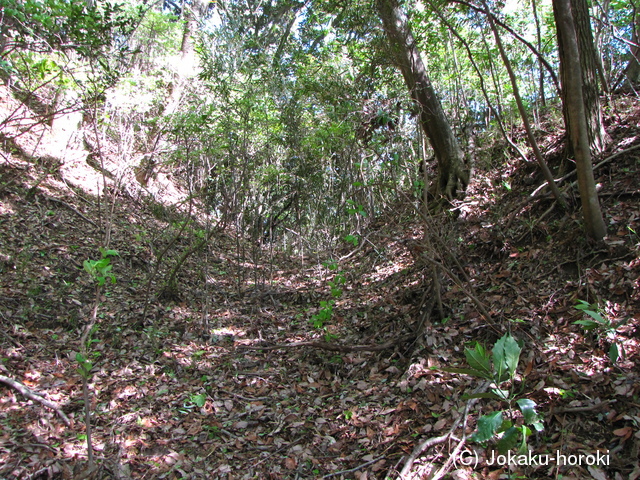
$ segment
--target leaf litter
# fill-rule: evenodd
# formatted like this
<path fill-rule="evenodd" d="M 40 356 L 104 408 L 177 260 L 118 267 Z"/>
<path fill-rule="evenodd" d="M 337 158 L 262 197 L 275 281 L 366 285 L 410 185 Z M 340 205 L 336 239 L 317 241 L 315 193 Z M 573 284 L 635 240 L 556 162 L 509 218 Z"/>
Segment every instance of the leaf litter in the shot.
<path fill-rule="evenodd" d="M 370 244 L 340 266 L 347 280 L 326 327 L 339 351 L 323 349 L 324 336 L 309 320 L 331 296 L 327 282 L 335 272 L 263 249 L 254 260 L 239 253 L 233 231 L 217 231 L 208 250 L 187 260 L 179 275 L 179 296 L 170 300 L 158 296 L 169 260 L 152 276 L 157 256 L 178 227 L 153 215 L 153 205 L 121 193 L 115 204 L 111 246 L 121 254 L 113 261 L 117 282 L 101 292 L 97 329 L 91 336 L 92 375 L 90 384 L 94 445 L 99 467 L 94 478 L 237 478 L 394 478 L 417 444 L 447 433 L 464 412 L 465 396 L 479 385 L 474 378 L 444 372 L 437 367 L 466 366 L 463 350 L 480 340 L 489 349 L 507 329 L 525 345 L 519 370 L 519 380 L 544 417 L 544 431 L 529 440 L 533 452 L 611 453 L 607 466 L 511 466 L 511 473 L 533 478 L 640 478 L 640 375 L 638 350 L 640 313 L 640 225 L 638 151 L 612 161 L 606 172 L 596 172 L 604 188 L 600 195 L 613 233 L 598 250 L 581 241 L 577 211 L 566 217 L 556 213 L 537 221 L 549 205 L 527 204 L 509 226 L 502 221 L 522 203 L 508 195 L 498 202 L 490 191 L 471 191 L 459 218 L 448 225 L 459 240 L 455 247 L 475 290 L 496 322 L 489 326 L 463 284 L 445 276 L 441 286 L 444 318 L 437 318 L 435 304 L 421 336 L 381 349 L 350 349 L 355 345 L 372 347 L 412 334 L 423 316 L 431 269 L 410 246 L 425 235 L 420 223 L 402 225 L 402 235 L 393 219 L 410 216 L 395 211 L 371 224 Z M 2 177 L 12 179 L 0 191 L 0 275 L 0 371 L 57 404 L 73 422 L 68 429 L 53 411 L 0 385 L 0 478 L 80 478 L 87 457 L 81 382 L 74 356 L 93 301 L 93 282 L 82 270 L 83 260 L 96 257 L 101 230 L 82 218 L 102 219 L 96 198 L 85 200 L 56 179 L 44 180 L 30 199 L 24 195 L 39 177 L 25 161 L 12 157 L 0 166 Z M 574 324 L 584 316 L 575 306 L 580 299 L 596 304 L 618 326 L 614 334 L 623 354 L 615 366 L 609 360 L 607 340 Z M 421 476 L 445 463 L 456 443 L 451 440 L 424 451 L 414 463 L 414 473 Z M 510 468 L 486 465 L 492 450 L 469 444 L 483 460 L 472 478 L 507 478 Z M 456 436 L 472 434 L 480 415 L 502 408 L 496 401 L 477 402 Z M 168 254 L 172 261 L 193 241 L 184 236 Z M 471 478 L 470 468 L 455 469 L 450 478 Z M 622 123 L 615 135 L 629 137 L 632 124 Z M 517 186 L 519 170 L 514 167 L 512 182 Z"/>

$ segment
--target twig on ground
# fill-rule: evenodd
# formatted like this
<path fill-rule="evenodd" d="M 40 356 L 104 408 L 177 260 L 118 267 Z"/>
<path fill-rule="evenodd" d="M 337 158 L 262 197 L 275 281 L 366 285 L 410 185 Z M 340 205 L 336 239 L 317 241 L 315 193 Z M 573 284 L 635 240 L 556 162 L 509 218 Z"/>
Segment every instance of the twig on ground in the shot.
<path fill-rule="evenodd" d="M 324 476 L 321 478 L 325 479 L 340 475 L 354 472 L 364 468 L 381 460 L 384 459 L 384 455 L 374 459 L 350 469 L 340 471 L 331 473 Z"/>
<path fill-rule="evenodd" d="M 305 436 L 299 436 L 299 437 L 293 440 L 293 441 L 282 446 L 255 464 L 255 466 L 259 465 L 275 455 L 280 452 L 294 446 L 301 441 L 304 437 Z"/>
<path fill-rule="evenodd" d="M 0 375 L 0 382 L 3 383 L 16 390 L 27 398 L 40 403 L 46 407 L 55 411 L 62 419 L 66 426 L 70 426 L 71 422 L 67 416 L 58 405 L 42 397 L 17 381 L 3 375 Z"/>
<path fill-rule="evenodd" d="M 411 454 L 407 457 L 404 466 L 401 471 L 398 478 L 402 479 L 406 478 L 413 466 L 413 464 L 422 453 L 433 446 L 446 442 L 453 434 L 462 421 L 465 426 L 468 416 L 468 412 L 470 408 L 478 399 L 473 397 L 465 405 L 464 413 L 457 418 L 447 433 L 441 436 L 427 439 L 423 442 L 415 447 Z M 444 477 L 446 470 L 455 457 L 451 454 L 444 466 L 436 474 Z M 478 393 L 483 392 L 489 387 L 489 382 L 485 382 L 472 393 Z M 463 436 L 456 447 L 455 452 L 460 450 L 466 440 L 466 436 Z"/>
<path fill-rule="evenodd" d="M 406 459 L 405 464 L 398 478 L 403 479 L 410 471 L 415 461 L 422 452 L 434 446 L 445 442 L 449 439 L 453 432 L 457 427 L 460 420 L 459 418 L 451 427 L 450 431 L 443 435 L 436 437 L 429 438 L 422 443 L 415 447 L 411 454 Z"/>
<path fill-rule="evenodd" d="M 220 392 L 233 396 L 242 400 L 250 402 L 261 401 L 269 400 L 272 398 L 270 397 L 256 397 L 252 398 L 246 397 L 243 396 L 223 389 L 219 389 Z"/>
<path fill-rule="evenodd" d="M 95 222 L 88 218 L 73 207 L 65 202 L 55 198 L 51 197 L 47 197 L 47 200 L 57 203 L 65 207 L 77 215 L 84 220 L 92 225 L 97 228 L 99 228 L 99 227 Z"/>
<path fill-rule="evenodd" d="M 524 232 L 514 243 L 518 243 L 522 241 L 527 235 L 531 233 L 534 227 L 541 223 L 544 218 L 554 210 L 557 204 L 558 203 L 554 201 L 552 205 L 539 217 L 530 226 L 529 230 Z"/>
<path fill-rule="evenodd" d="M 8 334 L 2 330 L 0 330 L 0 334 L 1 333 L 15 346 L 19 348 L 24 348 L 24 346 L 17 341 Z"/>
<path fill-rule="evenodd" d="M 576 413 L 588 412 L 597 410 L 612 403 L 616 403 L 616 400 L 607 400 L 592 405 L 579 407 L 570 407 L 554 409 L 549 413 L 553 415 L 555 414 Z"/>
<path fill-rule="evenodd" d="M 38 470 L 27 477 L 25 477 L 25 480 L 30 480 L 38 478 L 44 473 L 48 473 L 50 474 L 46 476 L 51 479 L 50 473 L 52 472 L 49 472 L 49 467 L 45 467 Z"/>
<path fill-rule="evenodd" d="M 371 232 L 371 233 L 361 240 L 359 245 L 354 250 L 347 254 L 341 257 L 337 260 L 337 263 L 340 263 L 348 259 L 353 256 L 361 250 L 367 242 L 371 244 L 375 249 L 375 245 L 372 244 L 368 239 L 372 234 L 377 232 Z"/>

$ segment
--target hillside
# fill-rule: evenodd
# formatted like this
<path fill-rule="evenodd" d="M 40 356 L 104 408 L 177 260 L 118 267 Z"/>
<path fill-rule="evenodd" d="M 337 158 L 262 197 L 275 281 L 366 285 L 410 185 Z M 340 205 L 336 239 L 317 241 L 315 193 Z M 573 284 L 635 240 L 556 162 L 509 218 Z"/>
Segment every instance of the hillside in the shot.
<path fill-rule="evenodd" d="M 500 172 L 479 164 L 465 200 L 456 204 L 457 216 L 444 213 L 420 220 L 410 196 L 370 222 L 359 246 L 344 244 L 333 252 L 286 254 L 268 243 L 258 244 L 207 214 L 168 173 L 141 187 L 132 164 L 123 163 L 116 144 L 102 144 L 97 159 L 90 129 L 59 131 L 36 122 L 31 111 L 2 88 L 2 116 L 23 119 L 4 125 L 0 171 L 0 375 L 0 477 L 9 479 L 152 478 L 393 478 L 403 467 L 421 478 L 443 466 L 455 478 L 507 478 L 508 467 L 487 463 L 491 451 L 461 437 L 475 431 L 479 416 L 505 407 L 492 398 L 470 403 L 465 396 L 484 386 L 481 379 L 440 369 L 467 366 L 464 350 L 480 342 L 490 349 L 507 331 L 523 345 L 516 379 L 517 396 L 535 401 L 545 428 L 528 439 L 534 454 L 609 454 L 607 465 L 512 465 L 510 474 L 528 478 L 639 478 L 640 420 L 640 111 L 636 102 L 620 97 L 607 128 L 612 140 L 595 172 L 609 233 L 604 244 L 588 245 L 579 226 L 579 208 L 563 213 L 547 198 L 528 197 L 542 179 L 533 165 L 505 157 Z M 96 468 L 88 472 L 80 351 L 91 364 L 87 377 Z M 116 251 L 102 287 L 82 268 L 86 260 L 100 261 L 100 246 Z M 455 458 L 456 448 L 473 449 L 481 458 L 477 468 L 446 464 Z M 58 412 L 10 387 L 11 378 L 57 406 Z M 575 321 L 599 317 L 604 323 L 588 331 Z M 540 139 L 548 153 L 557 147 L 559 139 L 552 134 Z M 618 345 L 619 358 L 613 364 L 608 352 L 611 344 Z M 591 318 L 576 307 L 580 299 L 590 305 Z"/>

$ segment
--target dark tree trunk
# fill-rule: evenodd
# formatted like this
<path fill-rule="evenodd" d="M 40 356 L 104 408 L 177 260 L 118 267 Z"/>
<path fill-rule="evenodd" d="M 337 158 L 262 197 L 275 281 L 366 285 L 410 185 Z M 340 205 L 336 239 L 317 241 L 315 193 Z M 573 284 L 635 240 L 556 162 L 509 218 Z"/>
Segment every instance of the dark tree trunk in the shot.
<path fill-rule="evenodd" d="M 584 76 L 581 71 L 581 62 L 579 52 L 579 38 L 572 13 L 572 0 L 553 0 L 554 15 L 558 32 L 558 37 L 562 36 L 563 41 L 559 48 L 560 60 L 564 62 L 563 89 L 563 106 L 569 117 L 571 129 L 569 133 L 574 151 L 578 176 L 578 183 L 587 236 L 599 242 L 606 234 L 606 230 L 601 211 L 595 186 L 588 134 L 588 113 L 585 107 L 585 99 L 583 95 L 583 82 Z"/>
<path fill-rule="evenodd" d="M 438 179 L 436 193 L 450 199 L 455 197 L 458 190 L 464 191 L 469 181 L 469 173 L 465 165 L 462 151 L 455 137 L 429 78 L 410 28 L 407 18 L 396 0 L 376 0 L 377 8 L 392 49 L 392 59 L 400 69 L 412 97 L 420 110 L 420 123 L 434 150 L 438 165 Z"/>
<path fill-rule="evenodd" d="M 603 123 L 599 96 L 600 92 L 597 77 L 597 54 L 592 32 L 588 7 L 586 0 L 570 0 L 573 22 L 577 39 L 579 62 L 582 73 L 582 90 L 587 124 L 589 145 L 592 153 L 601 153 L 606 146 L 607 138 Z M 571 120 L 568 110 L 566 96 L 567 64 L 564 33 L 559 28 L 557 34 L 558 38 L 560 62 L 560 73 L 562 88 L 563 114 L 569 138 L 568 146 L 570 155 L 573 153 L 573 141 L 570 137 L 572 131 Z M 554 14 L 557 4 L 554 2 Z"/>

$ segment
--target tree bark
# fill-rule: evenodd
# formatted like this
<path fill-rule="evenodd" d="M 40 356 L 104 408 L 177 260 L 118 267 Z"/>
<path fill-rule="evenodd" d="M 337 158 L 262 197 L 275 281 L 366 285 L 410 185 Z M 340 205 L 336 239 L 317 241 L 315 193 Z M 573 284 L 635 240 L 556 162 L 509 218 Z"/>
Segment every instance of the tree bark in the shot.
<path fill-rule="evenodd" d="M 464 163 L 463 153 L 455 137 L 428 75 L 410 28 L 407 17 L 400 7 L 397 0 L 377 0 L 376 5 L 392 50 L 392 58 L 401 71 L 412 98 L 420 109 L 419 118 L 421 126 L 433 147 L 438 164 L 438 176 L 436 193 L 449 199 L 455 198 L 458 191 L 464 192 L 469 181 L 469 172 Z"/>
<path fill-rule="evenodd" d="M 630 59 L 624 71 L 624 78 L 625 82 L 623 85 L 622 91 L 633 92 L 640 84 L 640 13 L 635 3 L 632 3 L 633 12 L 632 35 L 630 50 Z"/>
<path fill-rule="evenodd" d="M 564 63 L 563 88 L 563 107 L 568 113 L 570 129 L 569 134 L 574 152 L 578 177 L 578 184 L 582 206 L 586 232 L 587 236 L 597 241 L 601 241 L 606 234 L 606 227 L 604 223 L 595 186 L 590 148 L 589 127 L 587 120 L 588 114 L 585 107 L 585 99 L 583 95 L 583 77 L 577 32 L 575 27 L 572 9 L 572 0 L 553 0 L 554 15 L 558 33 L 560 60 Z"/>
<path fill-rule="evenodd" d="M 607 135 L 603 125 L 599 94 L 600 90 L 597 78 L 597 55 L 593 38 L 588 7 L 586 0 L 570 0 L 570 5 L 577 43 L 579 63 L 582 74 L 581 82 L 587 126 L 589 146 L 593 153 L 600 153 L 604 151 L 607 141 Z M 564 38 L 565 34 L 559 27 L 557 33 L 559 47 L 560 65 L 560 75 L 562 87 L 563 113 L 566 127 L 569 137 L 569 154 L 572 154 L 573 145 L 571 119 L 567 106 L 566 91 L 567 76 L 573 73 L 567 71 L 567 59 L 562 57 L 566 50 L 564 45 L 567 40 Z M 553 2 L 555 15 L 556 2 Z"/>

